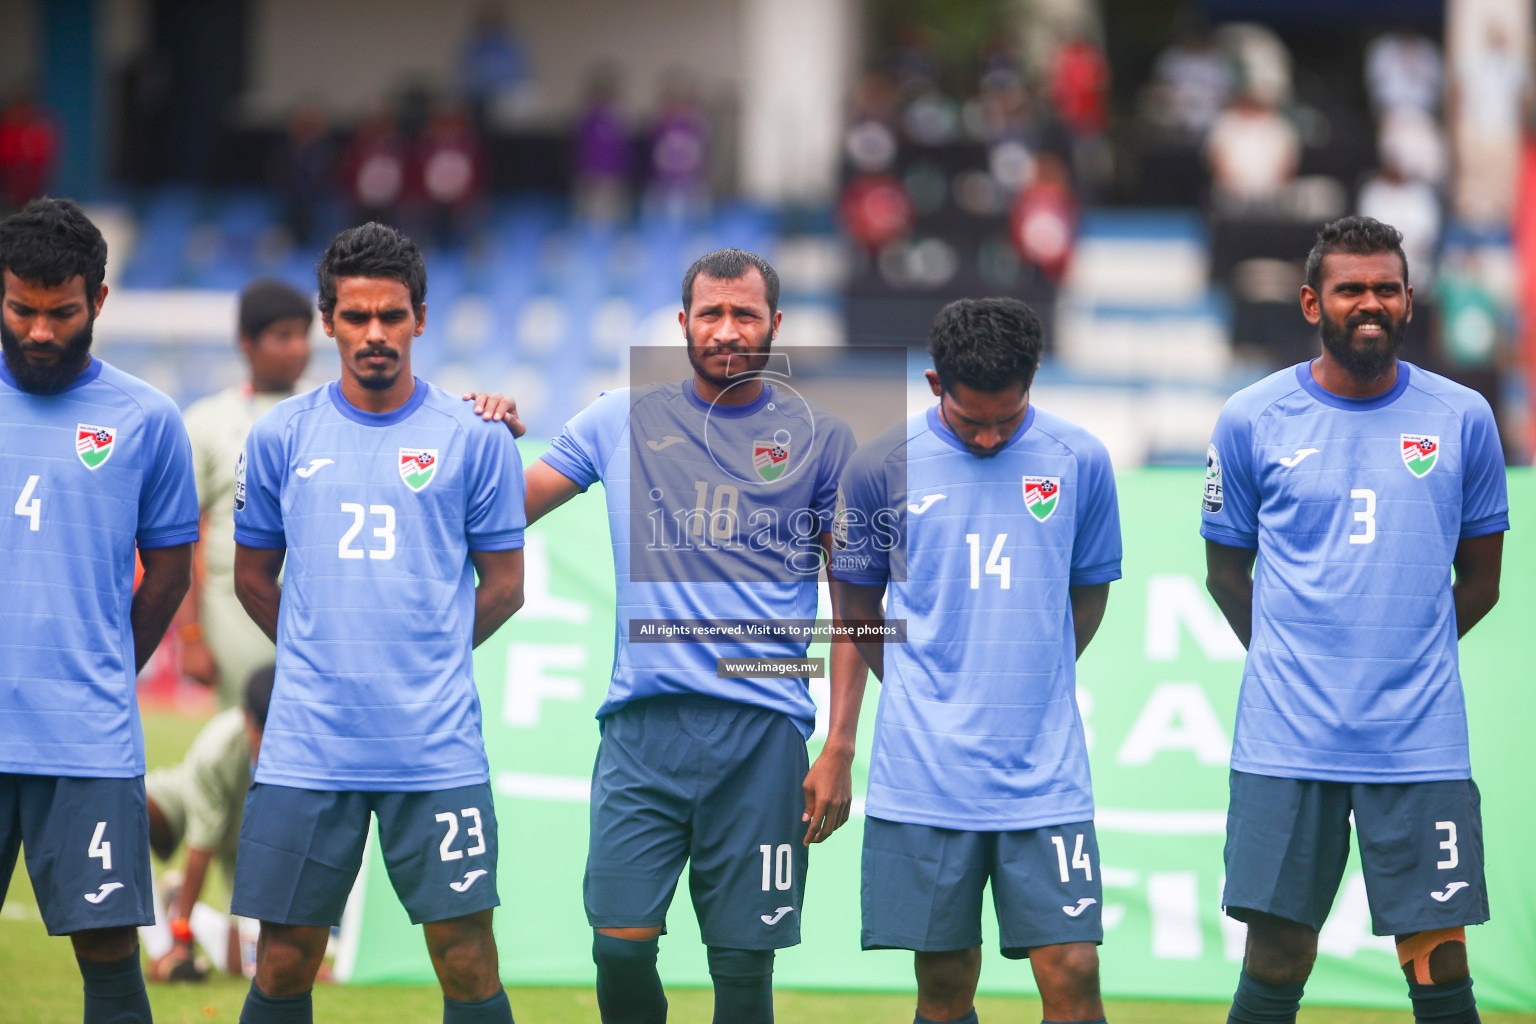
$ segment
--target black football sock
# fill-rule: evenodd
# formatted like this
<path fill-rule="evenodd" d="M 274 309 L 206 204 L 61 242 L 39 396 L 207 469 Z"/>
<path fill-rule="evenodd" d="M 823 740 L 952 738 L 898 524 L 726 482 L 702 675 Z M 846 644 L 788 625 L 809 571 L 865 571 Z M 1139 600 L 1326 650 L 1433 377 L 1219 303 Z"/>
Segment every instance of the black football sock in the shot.
<path fill-rule="evenodd" d="M 624 939 L 594 932 L 593 958 L 597 968 L 596 993 L 602 1024 L 665 1024 L 668 1006 L 656 966 L 659 943 L 657 938 L 642 940 Z"/>
<path fill-rule="evenodd" d="M 444 996 L 443 1024 L 514 1024 L 512 1012 L 506 991 L 502 989 L 489 998 L 477 1001 L 457 1001 Z"/>
<path fill-rule="evenodd" d="M 1304 985 L 1300 983 L 1274 985 L 1255 979 L 1244 970 L 1240 975 L 1240 979 L 1228 1017 L 1228 1024 L 1295 1024 Z"/>
<path fill-rule="evenodd" d="M 1415 1021 L 1421 1024 L 1481 1024 L 1472 989 L 1472 980 L 1470 976 L 1455 982 L 1426 985 L 1410 982 L 1409 989 Z"/>
<path fill-rule="evenodd" d="M 914 1016 L 914 1024 L 979 1024 L 979 1018 L 976 1009 L 973 1007 L 971 1011 L 961 1017 L 948 1022 L 937 1022 L 925 1017 L 919 1013 Z"/>
<path fill-rule="evenodd" d="M 269 997 L 262 993 L 253 981 L 248 993 L 239 1018 L 239 1024 L 313 1024 L 312 991 L 307 991 L 296 996 L 282 997 Z"/>
<path fill-rule="evenodd" d="M 100 962 L 76 957 L 84 985 L 84 1024 L 150 1024 L 152 1016 L 141 968 L 137 947 L 132 954 L 118 961 Z"/>
<path fill-rule="evenodd" d="M 772 982 L 774 951 L 737 949 L 709 946 L 708 951 L 709 970 L 713 980 L 715 999 L 713 1024 L 773 1024 L 773 1001 Z"/>

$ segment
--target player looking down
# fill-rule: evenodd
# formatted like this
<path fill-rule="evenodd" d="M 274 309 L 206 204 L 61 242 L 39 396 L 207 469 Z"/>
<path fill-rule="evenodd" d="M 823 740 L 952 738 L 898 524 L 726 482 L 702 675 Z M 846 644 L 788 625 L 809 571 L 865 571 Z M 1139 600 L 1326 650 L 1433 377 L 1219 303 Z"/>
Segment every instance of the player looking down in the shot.
<path fill-rule="evenodd" d="M 142 740 L 135 677 L 164 634 L 189 585 L 198 518 L 189 443 L 176 406 L 163 393 L 91 355 L 92 330 L 105 302 L 107 246 L 97 227 L 69 200 L 39 198 L 0 224 L 0 499 L 0 547 L 6 562 L 5 586 L 0 587 L 0 787 L 0 898 L 8 885 L 22 843 L 43 922 L 51 935 L 69 935 L 84 979 L 86 1024 L 151 1021 L 134 927 L 154 923 Z M 135 592 L 135 547 L 145 571 Z"/>
<path fill-rule="evenodd" d="M 1324 227 L 1308 257 L 1302 314 L 1321 331 L 1320 357 L 1280 371 L 1232 396 L 1219 416 L 1209 451 L 1203 518 L 1210 592 L 1248 651 L 1234 730 L 1223 903 L 1229 915 L 1248 924 L 1246 953 L 1229 1020 L 1243 1024 L 1293 1021 L 1316 955 L 1318 936 L 1345 870 L 1353 816 L 1375 934 L 1394 935 L 1417 1020 L 1458 1024 L 1477 1021 L 1463 928 L 1487 921 L 1478 790 L 1472 779 L 1456 644 L 1497 602 L 1503 533 L 1509 526 L 1503 457 L 1491 408 L 1477 393 L 1398 358 L 1413 305 L 1400 232 L 1368 217 L 1347 217 Z"/>
<path fill-rule="evenodd" d="M 1075 663 L 1102 622 L 1110 581 L 1120 578 L 1121 544 L 1114 478 L 1105 446 L 1086 431 L 1030 403 L 1029 392 L 1043 344 L 1041 322 L 1028 306 L 1012 298 L 952 301 L 933 321 L 927 382 L 939 402 L 859 449 L 843 476 L 832 573 L 845 584 L 837 590 L 843 621 L 906 620 L 905 642 L 857 641 L 882 686 L 870 764 L 862 870 L 863 949 L 913 949 L 918 984 L 916 1022 L 975 1022 L 974 997 L 981 967 L 981 900 L 988 881 L 992 887 L 1004 957 L 1029 958 L 1048 1021 L 1103 1021 L 1096 945 L 1102 941 L 1102 896 L 1086 744 L 1075 695 Z"/>
<path fill-rule="evenodd" d="M 372 222 L 337 235 L 318 267 L 319 307 L 325 332 L 338 343 L 341 379 L 281 403 L 252 427 L 235 486 L 236 589 L 249 614 L 277 644 L 276 681 L 240 837 L 232 913 L 261 920 L 256 974 L 240 1019 L 247 1024 L 311 1020 L 310 993 L 332 925 L 337 925 L 361 861 L 373 814 L 389 876 L 413 923 L 420 924 L 444 995 L 444 1024 L 513 1020 L 498 974 L 491 908 L 497 906 L 497 830 L 470 652 L 522 604 L 523 483 L 518 451 L 508 431 L 486 425 L 462 404 L 411 374 L 411 344 L 425 329 L 426 269 L 416 244 L 391 228 Z"/>

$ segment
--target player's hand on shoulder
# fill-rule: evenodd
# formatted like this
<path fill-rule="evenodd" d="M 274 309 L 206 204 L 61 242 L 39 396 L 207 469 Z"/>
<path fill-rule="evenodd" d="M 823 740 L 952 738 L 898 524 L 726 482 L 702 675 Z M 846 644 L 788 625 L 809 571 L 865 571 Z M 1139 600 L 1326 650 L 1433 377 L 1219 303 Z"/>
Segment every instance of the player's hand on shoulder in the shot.
<path fill-rule="evenodd" d="M 462 395 L 464 401 L 474 401 L 474 412 L 487 421 L 504 421 L 515 437 L 521 437 L 526 431 L 526 427 L 518 417 L 515 399 L 500 393 L 469 392 Z"/>

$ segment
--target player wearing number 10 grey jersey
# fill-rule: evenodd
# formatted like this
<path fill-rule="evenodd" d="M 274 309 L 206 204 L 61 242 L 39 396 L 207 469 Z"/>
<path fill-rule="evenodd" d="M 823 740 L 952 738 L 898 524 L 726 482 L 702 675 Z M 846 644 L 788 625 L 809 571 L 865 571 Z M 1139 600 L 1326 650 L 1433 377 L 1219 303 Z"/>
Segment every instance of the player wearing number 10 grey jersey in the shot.
<path fill-rule="evenodd" d="M 1503 458 L 1491 409 L 1480 395 L 1396 357 L 1413 300 L 1398 231 L 1368 218 L 1353 217 L 1325 226 L 1309 258 L 1302 313 L 1322 330 L 1321 357 L 1283 370 L 1232 396 L 1218 420 L 1209 451 L 1202 524 L 1212 593 L 1248 650 L 1234 731 L 1224 904 L 1229 915 L 1249 923 L 1247 958 L 1231 1015 L 1236 1022 L 1293 1020 L 1321 928 L 1345 869 L 1353 819 L 1376 935 L 1394 935 L 1420 1020 L 1475 1021 L 1463 927 L 1487 921 L 1478 791 L 1472 780 L 1457 642 L 1497 600 L 1503 533 L 1509 526 Z"/>

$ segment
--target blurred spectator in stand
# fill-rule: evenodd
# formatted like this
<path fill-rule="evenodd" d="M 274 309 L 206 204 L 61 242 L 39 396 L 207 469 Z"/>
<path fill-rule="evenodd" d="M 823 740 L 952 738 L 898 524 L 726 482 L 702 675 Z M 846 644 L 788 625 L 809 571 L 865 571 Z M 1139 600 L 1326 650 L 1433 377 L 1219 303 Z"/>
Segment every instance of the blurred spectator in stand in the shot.
<path fill-rule="evenodd" d="M 1267 106 L 1279 109 L 1291 104 L 1293 90 L 1292 60 L 1286 45 L 1272 28 L 1258 23 L 1228 23 L 1218 29 L 1214 37 L 1218 47 L 1230 55 L 1235 65 L 1240 88 L 1256 97 Z"/>
<path fill-rule="evenodd" d="M 1207 154 L 1213 177 L 1214 201 L 1217 209 L 1227 214 L 1260 216 L 1277 214 L 1299 165 L 1300 141 L 1295 128 L 1258 95 L 1243 91 L 1229 108 L 1218 117 L 1207 139 Z"/>
<path fill-rule="evenodd" d="M 1456 65 L 1450 105 L 1456 149 L 1456 211 L 1461 218 L 1479 227 L 1499 226 L 1509 223 L 1515 196 L 1515 182 L 1518 174 L 1520 134 L 1529 90 L 1527 70 L 1523 56 L 1501 24 L 1489 23 L 1483 45 Z"/>
<path fill-rule="evenodd" d="M 1202 144 L 1211 128 L 1229 101 L 1235 86 L 1234 68 L 1230 56 L 1216 46 L 1210 34 L 1202 26 L 1189 30 L 1159 56 L 1154 68 L 1150 103 L 1152 120 L 1176 137 L 1188 143 Z"/>
<path fill-rule="evenodd" d="M 666 219 L 684 220 L 699 216 L 706 212 L 709 202 L 708 182 L 710 131 L 709 119 L 694 81 L 685 71 L 675 69 L 667 73 L 662 92 L 659 116 L 653 128 L 650 146 L 650 171 L 646 201 L 649 211 Z"/>
<path fill-rule="evenodd" d="M 486 1 L 480 8 L 459 54 L 462 90 L 468 107 L 468 116 L 476 132 L 483 136 L 493 127 L 494 113 L 500 104 L 514 96 L 529 77 L 523 46 L 508 22 L 501 4 Z"/>
<path fill-rule="evenodd" d="M 1066 162 L 1057 154 L 1045 152 L 1037 159 L 1035 177 L 1018 195 L 1013 205 L 1010 220 L 1012 238 L 1022 261 L 1037 268 L 1051 286 L 1058 285 L 1071 259 L 1077 221 L 1078 203 L 1071 186 L 1071 175 Z"/>
<path fill-rule="evenodd" d="M 1446 144 L 1440 124 L 1433 114 L 1414 106 L 1398 105 L 1383 112 L 1380 118 L 1377 143 L 1379 158 L 1383 164 L 1391 164 L 1407 178 L 1427 183 L 1438 188 L 1443 185 L 1447 177 L 1448 157 Z"/>
<path fill-rule="evenodd" d="M 49 119 L 33 99 L 30 90 L 22 89 L 0 114 L 0 205 L 0 211 L 9 212 L 19 209 L 31 200 L 46 194 L 59 150 L 58 133 Z"/>
<path fill-rule="evenodd" d="M 325 213 L 331 201 L 335 171 L 336 147 L 330 131 L 325 109 L 316 101 L 301 103 L 289 117 L 286 137 L 278 158 L 275 177 L 284 205 L 284 218 L 296 244 L 307 247 L 321 235 L 329 233 L 329 226 L 325 224 Z"/>
<path fill-rule="evenodd" d="M 481 141 L 464 108 L 456 104 L 440 106 L 431 118 L 416 143 L 413 167 L 421 179 L 412 190 L 423 197 L 428 215 L 430 235 L 439 246 L 449 247 L 461 243 L 484 202 L 486 175 Z"/>
<path fill-rule="evenodd" d="M 576 213 L 579 217 L 597 221 L 617 221 L 628 215 L 631 162 L 631 146 L 629 134 L 618 109 L 618 77 L 615 68 L 600 65 L 592 74 L 588 82 L 586 108 L 576 124 L 574 136 L 574 192 Z"/>
<path fill-rule="evenodd" d="M 897 131 L 898 119 L 897 84 L 890 76 L 872 72 L 862 79 L 855 93 L 854 105 L 849 118 L 849 127 L 844 137 L 844 155 L 850 166 L 858 173 L 872 173 L 888 171 L 894 166 L 898 151 Z"/>
<path fill-rule="evenodd" d="M 1111 158 L 1104 135 L 1108 125 L 1109 68 L 1099 47 L 1084 35 L 1078 35 L 1065 43 L 1054 54 L 1049 75 L 1049 95 L 1057 118 L 1066 129 L 1071 142 L 1072 168 L 1076 179 L 1090 196 L 1114 173 Z"/>
<path fill-rule="evenodd" d="M 1432 114 L 1438 109 L 1443 81 L 1443 69 L 1439 49 L 1431 40 L 1405 26 L 1377 37 L 1368 46 L 1365 59 L 1366 82 L 1371 104 L 1379 116 L 1397 107 L 1408 107 Z"/>
<path fill-rule="evenodd" d="M 1435 255 L 1439 242 L 1442 216 L 1439 196 L 1434 187 L 1423 181 L 1409 178 L 1393 163 L 1385 162 L 1376 174 L 1366 181 L 1359 194 L 1356 212 L 1397 228 L 1402 234 L 1402 246 L 1409 265 L 1409 278 L 1422 291 L 1434 279 Z"/>
<path fill-rule="evenodd" d="M 387 223 L 398 223 L 401 204 L 405 197 L 407 149 L 392 112 L 386 104 L 379 103 L 369 112 L 358 125 L 342 161 L 343 182 L 354 222 L 378 220 Z"/>

